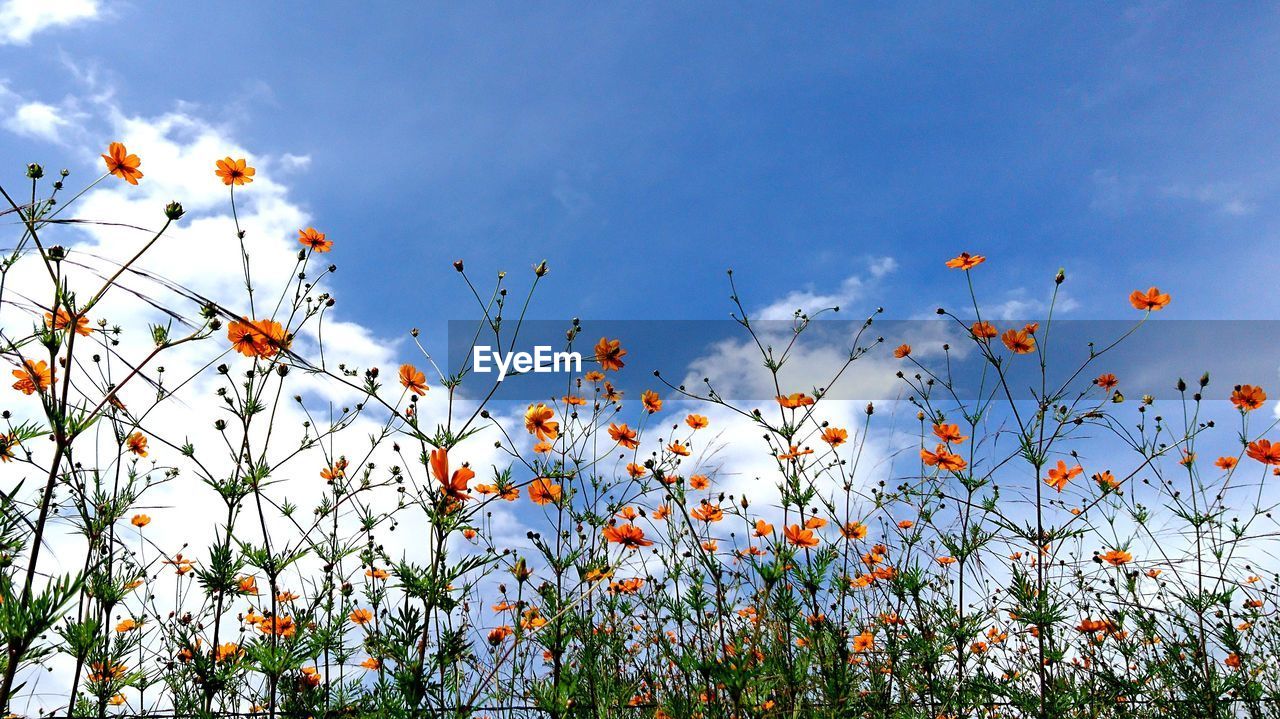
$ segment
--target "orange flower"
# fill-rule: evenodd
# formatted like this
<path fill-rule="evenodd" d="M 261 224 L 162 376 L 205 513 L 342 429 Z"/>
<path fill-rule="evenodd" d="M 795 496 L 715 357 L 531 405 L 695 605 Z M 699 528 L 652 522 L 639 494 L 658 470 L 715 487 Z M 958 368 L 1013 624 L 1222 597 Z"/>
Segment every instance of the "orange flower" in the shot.
<path fill-rule="evenodd" d="M 126 446 L 128 450 L 136 456 L 143 457 L 147 457 L 147 437 L 140 432 L 135 431 L 126 438 Z"/>
<path fill-rule="evenodd" d="M 803 528 L 800 525 L 796 524 L 787 526 L 784 530 L 784 535 L 788 543 L 795 546 L 809 548 L 816 547 L 819 543 L 817 536 L 812 530 Z"/>
<path fill-rule="evenodd" d="M 958 425 L 954 424 L 935 424 L 933 427 L 933 434 L 941 441 L 950 444 L 959 444 L 964 442 L 969 437 L 961 435 Z"/>
<path fill-rule="evenodd" d="M 845 429 L 839 428 L 832 427 L 825 429 L 821 436 L 822 441 L 834 448 L 839 446 L 847 441 L 848 437 L 848 433 Z"/>
<path fill-rule="evenodd" d="M 1136 290 L 1131 294 L 1129 298 L 1132 305 L 1135 309 L 1149 311 L 1157 311 L 1162 309 L 1170 303 L 1171 299 L 1170 295 L 1161 293 L 1158 288 L 1153 286 L 1144 293 L 1140 290 Z"/>
<path fill-rule="evenodd" d="M 1091 478 L 1104 490 L 1114 490 L 1119 488 L 1119 482 L 1114 476 L 1110 470 L 1099 473 L 1095 473 Z"/>
<path fill-rule="evenodd" d="M 214 652 L 214 662 L 221 662 L 242 656 L 245 652 L 239 645 L 233 642 L 228 642 L 217 647 Z"/>
<path fill-rule="evenodd" d="M 1045 478 L 1044 482 L 1059 492 L 1063 492 L 1069 481 L 1083 472 L 1083 468 L 1078 465 L 1069 469 L 1064 461 L 1059 460 L 1056 467 L 1049 470 L 1048 477 Z"/>
<path fill-rule="evenodd" d="M 657 393 L 651 390 L 645 390 L 641 396 L 642 403 L 645 410 L 650 414 L 655 414 L 662 410 L 663 402 Z"/>
<path fill-rule="evenodd" d="M 709 426 L 709 421 L 707 417 L 697 414 L 689 414 L 686 418 L 686 424 L 692 429 L 697 430 L 705 428 Z"/>
<path fill-rule="evenodd" d="M 46 326 L 58 330 L 66 330 L 72 325 L 71 314 L 64 308 L 58 308 L 56 315 L 56 320 L 52 313 L 44 313 Z M 77 335 L 84 336 L 89 336 L 92 331 L 89 325 L 89 320 L 86 316 L 80 315 L 76 317 L 74 324 L 74 330 Z"/>
<path fill-rule="evenodd" d="M 366 608 L 359 608 L 352 611 L 349 616 L 350 619 L 354 624 L 363 626 L 373 620 L 373 615 L 372 611 Z"/>
<path fill-rule="evenodd" d="M 1273 445 L 1271 441 L 1264 439 L 1259 439 L 1248 444 L 1246 453 L 1249 457 L 1266 465 L 1280 465 L 1280 444 Z"/>
<path fill-rule="evenodd" d="M 842 536 L 849 540 L 859 539 L 863 539 L 868 535 L 868 530 L 866 526 L 856 521 L 850 522 L 842 526 L 840 530 Z"/>
<path fill-rule="evenodd" d="M 420 396 L 424 395 L 428 390 L 425 374 L 417 369 L 412 364 L 402 364 L 399 369 L 399 380 L 403 387 L 414 394 Z"/>
<path fill-rule="evenodd" d="M 954 557 L 948 556 L 942 556 L 935 559 L 939 565 L 946 566 L 953 564 L 957 561 Z"/>
<path fill-rule="evenodd" d="M 691 453 L 688 447 L 679 442 L 671 442 L 666 448 L 673 454 L 684 457 L 690 456 Z"/>
<path fill-rule="evenodd" d="M 257 595 L 259 592 L 256 583 L 256 577 L 252 576 L 247 576 L 241 578 L 238 582 L 238 590 L 241 594 L 250 595 Z"/>
<path fill-rule="evenodd" d="M 446 498 L 453 501 L 468 501 L 471 497 L 467 493 L 469 481 L 475 477 L 475 473 L 465 464 L 450 475 L 447 450 L 443 448 L 433 450 L 430 454 L 430 463 L 433 475 L 442 485 L 442 491 Z"/>
<path fill-rule="evenodd" d="M 979 340 L 987 340 L 997 336 L 998 332 L 994 325 L 986 321 L 980 321 L 973 324 L 970 329 L 973 336 Z"/>
<path fill-rule="evenodd" d="M 602 372 L 621 370 L 626 364 L 621 360 L 628 352 L 620 346 L 620 340 L 612 340 L 602 337 L 595 346 L 596 359 L 600 362 Z"/>
<path fill-rule="evenodd" d="M 1238 461 L 1236 457 L 1223 456 L 1215 460 L 1215 466 L 1223 470 L 1231 470 L 1237 465 Z"/>
<path fill-rule="evenodd" d="M 54 377 L 45 360 L 35 361 L 27 358 L 21 368 L 12 371 L 12 375 L 19 380 L 11 386 L 26 395 L 31 395 L 37 392 L 44 392 L 54 383 Z"/>
<path fill-rule="evenodd" d="M 617 543 L 627 548 L 634 549 L 653 545 L 653 541 L 646 539 L 642 529 L 632 524 L 624 524 L 626 525 L 606 527 L 603 533 L 605 539 L 610 542 Z"/>
<path fill-rule="evenodd" d="M 865 653 L 874 649 L 874 635 L 868 631 L 864 631 L 854 637 L 853 644 L 853 651 L 857 653 Z"/>
<path fill-rule="evenodd" d="M 1236 386 L 1230 398 L 1231 402 L 1243 412 L 1255 410 L 1261 407 L 1267 398 L 1266 393 L 1259 387 L 1245 384 Z"/>
<path fill-rule="evenodd" d="M 541 505 L 559 501 L 562 494 L 562 489 L 559 484 L 555 484 L 544 478 L 536 478 L 530 484 L 528 488 L 528 493 L 530 500 L 536 504 Z"/>
<path fill-rule="evenodd" d="M 718 506 L 704 501 L 700 506 L 691 512 L 691 516 L 696 519 L 709 523 L 721 521 L 724 516 L 723 510 Z"/>
<path fill-rule="evenodd" d="M 118 623 L 115 628 L 116 633 L 125 633 L 135 629 L 139 626 L 136 621 L 131 618 L 126 618 Z"/>
<path fill-rule="evenodd" d="M 326 253 L 330 251 L 334 243 L 326 239 L 326 234 L 318 231 L 313 227 L 309 227 L 304 230 L 298 230 L 299 236 L 298 240 L 301 245 L 319 253 Z"/>
<path fill-rule="evenodd" d="M 762 538 L 772 534 L 774 527 L 761 519 L 756 521 L 753 532 L 754 536 Z"/>
<path fill-rule="evenodd" d="M 151 518 L 145 514 L 135 514 L 131 520 L 132 525 L 139 528 L 144 527 L 151 522 Z"/>
<path fill-rule="evenodd" d="M 94 662 L 90 665 L 92 670 L 88 676 L 90 681 L 98 683 L 102 683 L 117 679 L 123 678 L 127 673 L 127 668 L 125 665 L 118 663 L 107 664 L 102 662 Z"/>
<path fill-rule="evenodd" d="M 620 425 L 611 423 L 608 429 L 610 437 L 620 445 L 627 449 L 636 449 L 639 443 L 636 439 L 637 435 L 636 431 L 631 429 L 625 423 Z"/>
<path fill-rule="evenodd" d="M 1100 559 L 1114 566 L 1120 566 L 1132 561 L 1132 556 L 1129 552 L 1121 550 L 1111 550 L 1098 556 Z"/>
<path fill-rule="evenodd" d="M 257 623 L 258 630 L 264 634 L 271 634 L 284 637 L 292 637 L 296 632 L 296 625 L 292 618 L 288 616 L 280 616 L 276 617 L 266 617 Z"/>
<path fill-rule="evenodd" d="M 651 515 L 652 519 L 656 521 L 663 521 L 670 513 L 670 509 L 667 504 L 663 504 L 654 509 Z"/>
<path fill-rule="evenodd" d="M 897 526 L 901 529 L 905 530 L 914 527 L 915 523 L 911 520 L 902 520 L 898 522 Z"/>
<path fill-rule="evenodd" d="M 358 665 L 364 668 L 371 670 L 377 670 L 381 668 L 381 661 L 373 657 L 368 657 Z"/>
<path fill-rule="evenodd" d="M 1237 669 L 1241 666 L 1242 660 L 1238 653 L 1230 653 L 1224 660 L 1224 664 L 1230 668 Z"/>
<path fill-rule="evenodd" d="M 1019 330 L 1009 329 L 1004 332 L 1001 337 L 1003 343 L 1009 350 L 1017 354 L 1028 354 L 1035 350 L 1036 344 L 1034 336 L 1026 330 Z"/>
<path fill-rule="evenodd" d="M 902 359 L 910 355 L 912 349 L 909 344 L 903 344 L 894 349 L 894 357 L 898 359 Z"/>
<path fill-rule="evenodd" d="M 815 402 L 814 398 L 808 396 L 804 393 L 793 393 L 787 396 L 777 396 L 776 400 L 782 407 L 790 409 L 813 405 Z"/>
<path fill-rule="evenodd" d="M 972 255 L 967 252 L 963 252 L 956 257 L 946 262 L 947 268 L 959 269 L 967 271 L 984 262 L 986 258 L 981 255 Z"/>
<path fill-rule="evenodd" d="M 140 159 L 137 155 L 129 154 L 125 146 L 118 142 L 113 142 L 109 145 L 108 154 L 101 155 L 106 165 L 107 172 L 133 185 L 138 185 L 138 179 L 143 177 L 143 173 L 139 170 L 140 164 Z"/>
<path fill-rule="evenodd" d="M 525 426 L 527 431 L 541 440 L 555 440 L 559 434 L 559 423 L 551 420 L 554 415 L 554 411 L 541 402 L 529 407 L 525 415 Z"/>
<path fill-rule="evenodd" d="M 1093 380 L 1094 384 L 1108 391 L 1118 385 L 1118 380 L 1114 374 L 1109 373 L 1105 373 Z"/>
<path fill-rule="evenodd" d="M 504 625 L 495 628 L 488 633 L 488 640 L 492 645 L 496 646 L 500 644 L 513 634 L 514 630 L 509 626 Z"/>
<path fill-rule="evenodd" d="M 269 358 L 274 356 L 282 349 L 288 349 L 291 344 L 291 338 L 285 332 L 280 323 L 266 319 L 253 322 L 245 319 L 228 323 L 227 336 L 234 350 L 247 357 Z"/>
<path fill-rule="evenodd" d="M 961 471 L 967 466 L 967 462 L 959 455 L 950 452 L 944 444 L 938 444 L 933 453 L 921 447 L 920 455 L 924 464 L 928 466 L 935 466 L 943 470 L 955 472 Z"/>
<path fill-rule="evenodd" d="M 368 577 L 379 580 L 384 580 L 388 578 L 389 574 L 387 571 L 379 568 L 371 568 L 366 571 L 365 576 Z"/>
<path fill-rule="evenodd" d="M 233 160 L 230 156 L 216 162 L 215 174 L 222 179 L 225 185 L 230 186 L 237 185 L 241 186 L 252 182 L 256 172 L 255 168 L 248 166 L 244 158 Z"/>

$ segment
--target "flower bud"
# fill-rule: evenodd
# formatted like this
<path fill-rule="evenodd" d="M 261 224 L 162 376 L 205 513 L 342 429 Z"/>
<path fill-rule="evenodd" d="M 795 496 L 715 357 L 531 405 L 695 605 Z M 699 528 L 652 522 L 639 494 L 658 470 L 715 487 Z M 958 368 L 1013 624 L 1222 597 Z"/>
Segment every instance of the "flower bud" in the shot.
<path fill-rule="evenodd" d="M 547 260 L 543 260 L 537 265 L 534 268 L 535 275 L 540 278 L 546 275 L 548 270 Z"/>
<path fill-rule="evenodd" d="M 167 218 L 172 221 L 175 221 L 179 219 L 184 215 L 185 211 L 183 207 L 179 202 L 172 201 L 166 205 L 164 211 Z"/>
<path fill-rule="evenodd" d="M 27 166 L 27 177 L 34 180 L 42 178 L 44 174 L 44 171 L 42 166 L 36 163 L 32 163 Z"/>

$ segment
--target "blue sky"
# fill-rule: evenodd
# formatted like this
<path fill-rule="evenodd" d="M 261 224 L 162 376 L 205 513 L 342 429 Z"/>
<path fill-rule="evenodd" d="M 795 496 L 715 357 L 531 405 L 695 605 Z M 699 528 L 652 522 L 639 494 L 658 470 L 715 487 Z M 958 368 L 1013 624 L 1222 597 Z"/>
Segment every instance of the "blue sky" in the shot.
<path fill-rule="evenodd" d="M 1074 317 L 1126 317 L 1128 291 L 1156 283 L 1176 297 L 1166 317 L 1270 317 L 1276 304 L 1276 122 L 1280 93 L 1274 58 L 1280 27 L 1276 9 L 1259 5 L 1091 4 L 902 4 L 881 6 L 728 4 L 558 5 L 275 3 L 186 4 L 135 2 L 95 7 L 92 17 L 44 28 L 29 39 L 0 45 L 0 79 L 10 93 L 63 107 L 108 88 L 114 105 L 125 115 L 157 116 L 175 109 L 225 129 L 253 153 L 307 155 L 311 163 L 288 178 L 289 194 L 339 245 L 337 290 L 348 316 L 387 336 L 426 322 L 474 315 L 449 263 L 461 256 L 475 272 L 523 271 L 545 257 L 553 266 L 536 317 L 721 318 L 730 310 L 723 270 L 734 267 L 754 307 L 795 292 L 842 297 L 857 314 L 881 304 L 892 317 L 912 317 L 962 300 L 962 287 L 941 263 L 962 249 L 989 255 L 984 296 L 1034 314 L 1058 266 L 1068 267 Z M 86 150 L 0 132 L 5 182 L 13 184 L 30 158 L 88 168 Z M 874 280 L 868 262 L 893 257 L 897 269 Z"/>

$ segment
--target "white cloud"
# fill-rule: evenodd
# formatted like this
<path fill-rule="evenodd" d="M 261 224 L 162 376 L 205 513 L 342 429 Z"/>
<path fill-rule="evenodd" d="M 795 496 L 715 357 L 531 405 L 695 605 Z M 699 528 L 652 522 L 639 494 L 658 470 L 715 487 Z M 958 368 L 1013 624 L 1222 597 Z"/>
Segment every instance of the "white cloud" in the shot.
<path fill-rule="evenodd" d="M 827 291 L 820 291 L 814 288 L 793 291 L 755 313 L 752 319 L 765 320 L 791 320 L 798 309 L 807 314 L 812 314 L 820 310 L 836 307 L 846 307 L 852 302 L 864 297 L 870 283 L 882 278 L 898 267 L 896 261 L 889 256 L 870 259 L 866 272 L 870 275 L 870 280 L 861 275 L 850 275 L 837 288 Z"/>
<path fill-rule="evenodd" d="M 0 44 L 28 44 L 36 33 L 49 28 L 77 23 L 97 18 L 101 9 L 97 0 L 6 0 L 0 4 Z"/>
<path fill-rule="evenodd" d="M 56 143 L 61 141 L 61 134 L 70 124 L 57 107 L 41 102 L 28 102 L 18 107 L 5 122 L 6 128 L 19 135 Z"/>

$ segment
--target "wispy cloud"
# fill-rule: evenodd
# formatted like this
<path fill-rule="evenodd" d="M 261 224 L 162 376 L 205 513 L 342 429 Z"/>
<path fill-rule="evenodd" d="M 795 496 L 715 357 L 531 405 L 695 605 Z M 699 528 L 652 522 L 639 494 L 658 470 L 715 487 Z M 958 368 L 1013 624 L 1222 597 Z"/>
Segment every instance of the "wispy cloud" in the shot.
<path fill-rule="evenodd" d="M 100 7 L 98 0 L 4 0 L 0 5 L 0 44 L 27 44 L 38 33 L 45 29 L 87 21 L 99 17 Z"/>

